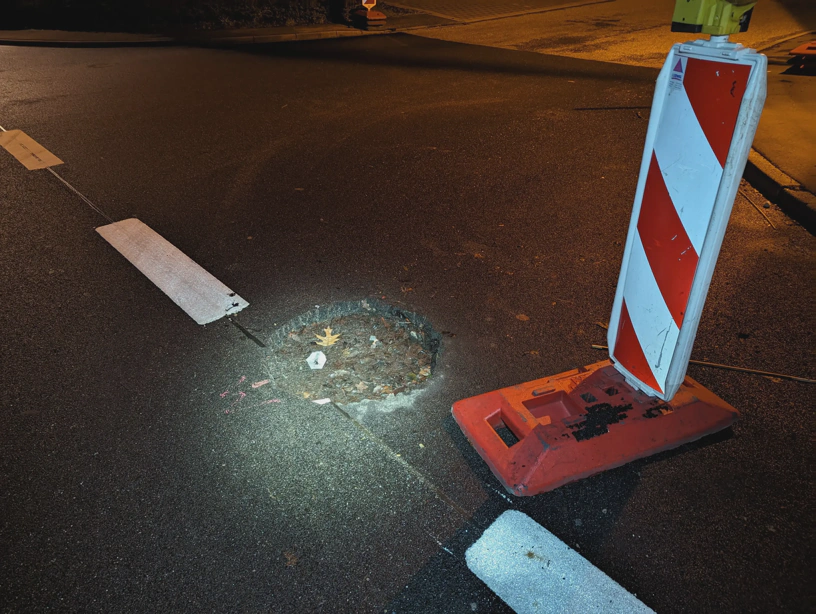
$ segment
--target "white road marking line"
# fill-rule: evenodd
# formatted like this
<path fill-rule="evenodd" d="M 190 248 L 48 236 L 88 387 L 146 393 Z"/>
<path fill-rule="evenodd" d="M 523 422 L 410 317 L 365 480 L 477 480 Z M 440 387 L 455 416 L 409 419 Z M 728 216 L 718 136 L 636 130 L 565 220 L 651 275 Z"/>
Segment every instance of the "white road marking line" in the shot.
<path fill-rule="evenodd" d="M 3 130 L 0 134 L 0 147 L 4 148 L 29 170 L 37 170 L 57 165 L 63 164 L 63 161 L 47 150 L 44 147 L 20 130 Z"/>
<path fill-rule="evenodd" d="M 97 232 L 145 275 L 192 318 L 199 324 L 206 324 L 235 313 L 247 307 L 249 303 L 235 293 L 156 232 L 137 219 L 132 218 L 97 228 Z"/>
<path fill-rule="evenodd" d="M 472 572 L 519 614 L 594 613 L 646 614 L 654 612 L 626 590 L 552 534 L 523 513 L 512 510 L 503 513 L 466 552 L 466 562 Z"/>
<path fill-rule="evenodd" d="M 110 217 L 50 167 L 64 163 L 20 130 L 7 130 L 0 125 L 0 144 L 30 170 L 45 168 L 69 189 L 111 224 L 97 228 L 97 232 L 161 289 L 169 297 L 199 324 L 206 324 L 238 312 L 250 304 L 235 293 L 153 230 L 138 220 L 133 218 L 114 223 Z M 245 331 L 259 345 L 264 345 Z"/>

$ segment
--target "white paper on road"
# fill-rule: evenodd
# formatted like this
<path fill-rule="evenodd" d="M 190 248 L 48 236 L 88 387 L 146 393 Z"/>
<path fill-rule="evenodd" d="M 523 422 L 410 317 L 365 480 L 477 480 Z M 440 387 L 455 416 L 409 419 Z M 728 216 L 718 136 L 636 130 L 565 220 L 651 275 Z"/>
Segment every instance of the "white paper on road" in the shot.
<path fill-rule="evenodd" d="M 466 552 L 467 565 L 474 574 L 519 614 L 534 613 L 538 614 L 573 613 L 638 614 L 655 613 L 634 596 L 551 533 L 521 512 L 510 510 L 503 513 Z"/>
<path fill-rule="evenodd" d="M 10 153 L 29 170 L 36 170 L 58 165 L 63 164 L 63 161 L 47 150 L 44 147 L 20 130 L 8 130 L 10 131 L 0 132 L 0 145 Z"/>
<path fill-rule="evenodd" d="M 227 315 L 236 313 L 247 307 L 248 303 L 156 232 L 137 219 L 132 218 L 97 228 L 97 232 L 199 324 L 207 324 Z"/>

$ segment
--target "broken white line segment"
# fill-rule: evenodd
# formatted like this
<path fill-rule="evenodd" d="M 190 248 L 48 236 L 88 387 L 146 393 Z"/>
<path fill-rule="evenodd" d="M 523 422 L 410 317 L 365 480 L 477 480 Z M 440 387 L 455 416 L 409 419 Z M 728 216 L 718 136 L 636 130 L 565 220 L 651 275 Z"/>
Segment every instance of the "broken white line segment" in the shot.
<path fill-rule="evenodd" d="M 0 126 L 0 147 L 4 148 L 29 170 L 37 170 L 57 165 L 63 164 L 63 161 L 46 149 L 36 141 L 20 130 L 11 130 L 7 131 Z"/>
<path fill-rule="evenodd" d="M 97 232 L 199 324 L 206 324 L 238 312 L 250 304 L 235 293 L 173 245 L 138 219 L 131 218 L 96 228 Z"/>
<path fill-rule="evenodd" d="M 471 571 L 512 608 L 519 614 L 547 614 L 564 613 L 645 614 L 654 612 L 599 569 L 525 514 L 514 510 L 508 510 L 502 514 L 466 552 L 466 562 Z"/>

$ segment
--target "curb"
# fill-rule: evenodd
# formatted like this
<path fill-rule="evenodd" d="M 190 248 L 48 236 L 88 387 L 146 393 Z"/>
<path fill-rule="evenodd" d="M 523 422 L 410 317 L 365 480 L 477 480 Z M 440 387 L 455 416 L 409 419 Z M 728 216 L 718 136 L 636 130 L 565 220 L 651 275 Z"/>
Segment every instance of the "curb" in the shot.
<path fill-rule="evenodd" d="M 340 29 L 329 30 L 256 35 L 212 36 L 181 35 L 176 37 L 159 37 L 143 40 L 121 39 L 102 40 L 58 39 L 53 40 L 43 39 L 0 39 L 0 45 L 14 46 L 72 48 L 133 47 L 151 47 L 189 45 L 197 45 L 211 47 L 226 47 L 283 42 L 316 40 L 365 36 L 374 34 L 393 33 L 400 28 L 384 29 L 380 31 L 364 31 L 349 27 Z"/>
<path fill-rule="evenodd" d="M 75 40 L 70 40 L 0 39 L 0 46 L 43 47 L 66 48 L 109 48 L 140 47 L 156 47 L 176 45 L 180 43 L 173 38 L 162 37 L 158 38 L 145 40 Z"/>
<path fill-rule="evenodd" d="M 746 180 L 764 196 L 769 200 L 780 207 L 787 215 L 798 222 L 812 234 L 816 235 L 816 195 L 811 193 L 795 180 L 776 167 L 753 148 L 749 156 L 743 175 Z"/>
<path fill-rule="evenodd" d="M 376 34 L 382 32 L 372 32 L 353 29 L 324 31 L 243 36 L 208 37 L 180 37 L 174 40 L 176 44 L 199 45 L 209 47 L 226 47 L 284 42 L 315 40 L 354 37 Z"/>

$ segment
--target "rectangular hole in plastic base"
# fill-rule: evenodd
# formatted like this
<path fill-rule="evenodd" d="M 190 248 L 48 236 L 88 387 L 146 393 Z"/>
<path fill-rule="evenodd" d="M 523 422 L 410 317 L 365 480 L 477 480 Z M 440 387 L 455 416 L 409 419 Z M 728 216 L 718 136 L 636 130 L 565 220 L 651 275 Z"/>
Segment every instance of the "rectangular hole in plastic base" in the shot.
<path fill-rule="evenodd" d="M 492 424 L 493 427 L 497 434 L 508 447 L 512 447 L 514 445 L 519 442 L 519 438 L 502 422 L 500 421 L 496 424 Z"/>

